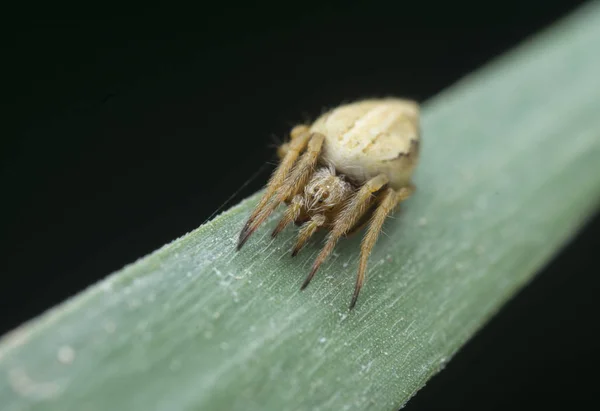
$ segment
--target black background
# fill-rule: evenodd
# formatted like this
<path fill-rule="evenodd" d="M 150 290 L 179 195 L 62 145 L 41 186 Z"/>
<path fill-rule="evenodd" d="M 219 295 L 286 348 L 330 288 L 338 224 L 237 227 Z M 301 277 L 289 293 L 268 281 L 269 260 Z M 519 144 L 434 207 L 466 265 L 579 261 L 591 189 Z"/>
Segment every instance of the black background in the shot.
<path fill-rule="evenodd" d="M 13 12 L 4 58 L 6 131 L 0 147 L 1 175 L 0 335 L 114 271 L 198 226 L 257 171 L 259 175 L 242 188 L 227 207 L 262 187 L 272 167 L 274 145 L 295 123 L 316 117 L 324 108 L 364 96 L 401 95 L 423 101 L 572 10 L 580 1 L 421 3 L 371 1 L 367 2 L 294 3 L 242 8 L 231 3 L 205 5 L 193 10 L 73 10 L 69 8 Z M 582 405 L 595 393 L 599 321 L 597 317 L 600 265 L 594 252 L 600 233 L 600 218 L 596 218 L 566 249 L 477 336 L 407 405 L 407 410 L 442 409 L 529 409 L 533 406 L 571 408 Z"/>

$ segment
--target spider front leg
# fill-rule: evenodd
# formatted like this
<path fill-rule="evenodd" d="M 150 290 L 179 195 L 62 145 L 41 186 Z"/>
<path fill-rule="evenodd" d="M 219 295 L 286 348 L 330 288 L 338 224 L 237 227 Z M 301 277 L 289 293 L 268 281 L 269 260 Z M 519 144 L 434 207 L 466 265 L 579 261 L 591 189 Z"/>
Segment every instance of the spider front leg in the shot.
<path fill-rule="evenodd" d="M 291 141 L 282 145 L 282 150 L 277 151 L 281 159 L 278 166 L 272 175 L 268 183 L 264 194 L 248 219 L 240 234 L 240 241 L 250 226 L 259 213 L 272 198 L 276 191 L 281 187 L 301 152 L 306 148 L 310 138 L 309 127 L 305 125 L 298 125 L 292 129 L 290 133 Z M 238 250 L 244 244 L 239 242 Z"/>
<path fill-rule="evenodd" d="M 321 227 L 325 225 L 326 221 L 326 217 L 322 214 L 318 214 L 313 216 L 312 216 L 310 220 L 303 224 L 298 235 L 297 242 L 292 252 L 292 257 L 295 257 L 314 233 Z"/>
<path fill-rule="evenodd" d="M 301 226 L 298 236 L 297 242 L 292 251 L 292 257 L 295 257 L 301 249 L 312 236 L 320 227 L 324 226 L 327 220 L 324 214 L 318 214 L 313 216 Z M 288 225 L 293 222 L 297 221 L 303 211 L 306 211 L 305 201 L 302 195 L 298 194 L 295 195 L 285 212 L 281 220 L 273 231 L 271 235 L 274 238 Z"/>
<path fill-rule="evenodd" d="M 397 191 L 391 188 L 387 188 L 380 196 L 378 205 L 372 216 L 369 227 L 362 241 L 358 272 L 354 293 L 349 308 L 351 309 L 355 306 L 359 294 L 364 282 L 368 258 L 376 242 L 386 217 L 392 212 L 399 203 L 411 196 L 415 189 L 414 185 L 410 185 Z"/>
<path fill-rule="evenodd" d="M 297 220 L 301 213 L 304 205 L 303 197 L 299 194 L 295 195 L 280 221 L 277 226 L 273 231 L 271 235 L 274 239 L 286 226 L 293 222 Z"/>
<path fill-rule="evenodd" d="M 257 208 L 242 230 L 239 237 L 237 249 L 239 250 L 256 229 L 263 223 L 279 204 L 289 198 L 304 187 L 311 176 L 318 159 L 325 137 L 319 133 L 311 134 L 307 149 L 302 155 L 290 173 L 273 196 L 265 202 L 265 205 Z"/>
<path fill-rule="evenodd" d="M 365 183 L 351 199 L 347 206 L 341 212 L 335 221 L 326 243 L 322 250 L 316 259 L 309 274 L 300 289 L 305 289 L 311 281 L 319 267 L 332 252 L 338 240 L 350 230 L 354 227 L 371 203 L 374 194 L 387 184 L 389 180 L 386 175 L 380 174 Z"/>

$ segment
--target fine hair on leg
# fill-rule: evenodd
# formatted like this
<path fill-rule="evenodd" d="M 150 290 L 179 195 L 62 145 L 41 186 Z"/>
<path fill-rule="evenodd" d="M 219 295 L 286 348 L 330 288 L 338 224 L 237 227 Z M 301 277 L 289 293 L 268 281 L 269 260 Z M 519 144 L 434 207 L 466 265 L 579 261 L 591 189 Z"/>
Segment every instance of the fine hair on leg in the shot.
<path fill-rule="evenodd" d="M 281 187 L 300 154 L 306 147 L 309 141 L 310 137 L 308 130 L 308 126 L 301 125 L 295 127 L 291 132 L 291 141 L 285 144 L 288 146 L 284 156 L 276 169 L 273 173 L 266 187 L 265 192 L 250 216 L 240 234 L 240 241 L 251 224 L 259 213 L 273 196 L 277 190 Z M 244 244 L 237 244 L 239 249 Z"/>
<path fill-rule="evenodd" d="M 361 243 L 361 252 L 359 262 L 358 272 L 356 280 L 355 288 L 350 305 L 350 309 L 354 308 L 358 298 L 361 289 L 364 283 L 368 259 L 371 252 L 378 238 L 386 218 L 395 208 L 401 202 L 408 198 L 414 190 L 412 183 L 410 186 L 401 189 L 397 192 L 391 188 L 387 188 L 378 199 L 379 203 L 373 214 L 367 231 Z"/>
<path fill-rule="evenodd" d="M 375 193 L 388 183 L 389 179 L 386 175 L 380 174 L 368 181 L 352 196 L 347 204 L 336 219 L 325 245 L 313 264 L 311 271 L 300 288 L 305 289 L 312 279 L 320 266 L 332 252 L 338 240 L 355 225 L 362 215 L 368 210 Z"/>
<path fill-rule="evenodd" d="M 283 216 L 271 235 L 274 239 L 286 226 L 293 222 L 297 220 L 303 208 L 303 198 L 301 194 L 296 194 L 287 208 Z"/>
<path fill-rule="evenodd" d="M 323 226 L 326 222 L 326 217 L 322 214 L 318 214 L 313 216 L 310 220 L 303 224 L 298 235 L 297 242 L 292 252 L 292 257 L 295 257 L 306 243 L 319 228 Z"/>
<path fill-rule="evenodd" d="M 263 223 L 279 204 L 289 198 L 304 187 L 314 171 L 325 137 L 319 133 L 313 133 L 310 138 L 306 152 L 304 152 L 290 173 L 279 188 L 275 194 L 261 209 L 257 210 L 255 218 L 246 225 L 240 234 L 237 250 L 239 250 L 256 229 Z"/>

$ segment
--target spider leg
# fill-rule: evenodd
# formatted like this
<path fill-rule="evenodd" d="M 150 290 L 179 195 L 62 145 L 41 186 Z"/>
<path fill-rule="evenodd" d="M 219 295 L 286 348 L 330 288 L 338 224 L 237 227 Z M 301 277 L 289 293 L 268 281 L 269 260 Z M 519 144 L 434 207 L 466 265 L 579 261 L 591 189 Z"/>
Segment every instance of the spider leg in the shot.
<path fill-rule="evenodd" d="M 300 125 L 293 128 L 290 134 L 292 140 L 286 144 L 285 152 L 278 152 L 282 159 L 278 166 L 272 175 L 267 185 L 266 190 L 260 201 L 251 214 L 240 234 L 240 240 L 248 229 L 250 225 L 264 207 L 273 196 L 277 189 L 281 187 L 301 152 L 306 148 L 310 138 L 308 131 L 308 126 L 304 125 Z M 238 244 L 238 249 L 244 244 Z"/>
<path fill-rule="evenodd" d="M 291 204 L 287 208 L 284 215 L 280 221 L 277 226 L 273 231 L 271 235 L 274 239 L 286 226 L 296 220 L 299 216 L 302 210 L 303 206 L 303 199 L 302 195 L 298 194 L 293 197 Z"/>
<path fill-rule="evenodd" d="M 378 205 L 378 201 L 379 200 L 375 199 L 361 218 L 357 221 L 355 225 L 344 234 L 345 237 L 348 238 L 355 236 L 359 232 L 369 223 L 372 214 Z M 376 197 L 379 198 L 379 196 Z"/>
<path fill-rule="evenodd" d="M 310 238 L 320 227 L 324 225 L 326 221 L 326 217 L 322 214 L 318 214 L 313 216 L 310 220 L 303 224 L 299 232 L 297 242 L 292 252 L 292 257 L 295 257 L 302 248 Z"/>
<path fill-rule="evenodd" d="M 380 174 L 365 183 L 351 199 L 347 205 L 341 212 L 335 221 L 324 247 L 317 257 L 308 276 L 301 287 L 301 289 L 305 289 L 311 281 L 319 267 L 332 252 L 338 240 L 351 229 L 368 209 L 374 194 L 387 184 L 389 180 L 386 175 Z"/>
<path fill-rule="evenodd" d="M 313 133 L 310 138 L 306 152 L 304 152 L 288 176 L 272 198 L 268 200 L 266 204 L 258 210 L 255 217 L 248 222 L 240 234 L 237 249 L 239 250 L 256 229 L 262 224 L 281 202 L 289 198 L 303 187 L 304 187 L 314 171 L 325 137 L 319 133 Z"/>
<path fill-rule="evenodd" d="M 352 309 L 356 303 L 361 289 L 364 282 L 368 259 L 371 252 L 376 242 L 383 225 L 386 218 L 400 202 L 408 198 L 414 191 L 414 186 L 411 185 L 398 191 L 388 188 L 382 193 L 377 207 L 372 216 L 369 227 L 362 241 L 358 272 L 354 293 L 349 308 Z"/>

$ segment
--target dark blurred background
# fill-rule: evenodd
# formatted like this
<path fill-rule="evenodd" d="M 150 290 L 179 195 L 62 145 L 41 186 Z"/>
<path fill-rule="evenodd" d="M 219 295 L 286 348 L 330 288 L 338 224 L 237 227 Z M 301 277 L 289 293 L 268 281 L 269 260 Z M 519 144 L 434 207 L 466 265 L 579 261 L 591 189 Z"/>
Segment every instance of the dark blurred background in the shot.
<path fill-rule="evenodd" d="M 225 209 L 262 187 L 272 169 L 274 144 L 297 122 L 315 118 L 324 108 L 364 96 L 401 95 L 423 101 L 577 7 L 583 1 L 425 2 L 302 2 L 256 7 L 231 3 L 200 5 L 194 10 L 164 10 L 156 8 L 79 10 L 53 5 L 51 9 L 21 10 L 10 14 L 8 45 L 3 51 L 5 120 L 0 146 L 2 228 L 0 232 L 0 335 L 45 311 L 112 272 L 199 226 L 247 181 Z M 600 236 L 599 217 L 477 336 L 407 405 L 408 410 L 443 409 L 529 409 L 533 406 L 571 408 L 593 398 L 596 378 L 583 376 L 598 369 L 598 301 L 600 266 L 595 254 Z"/>

